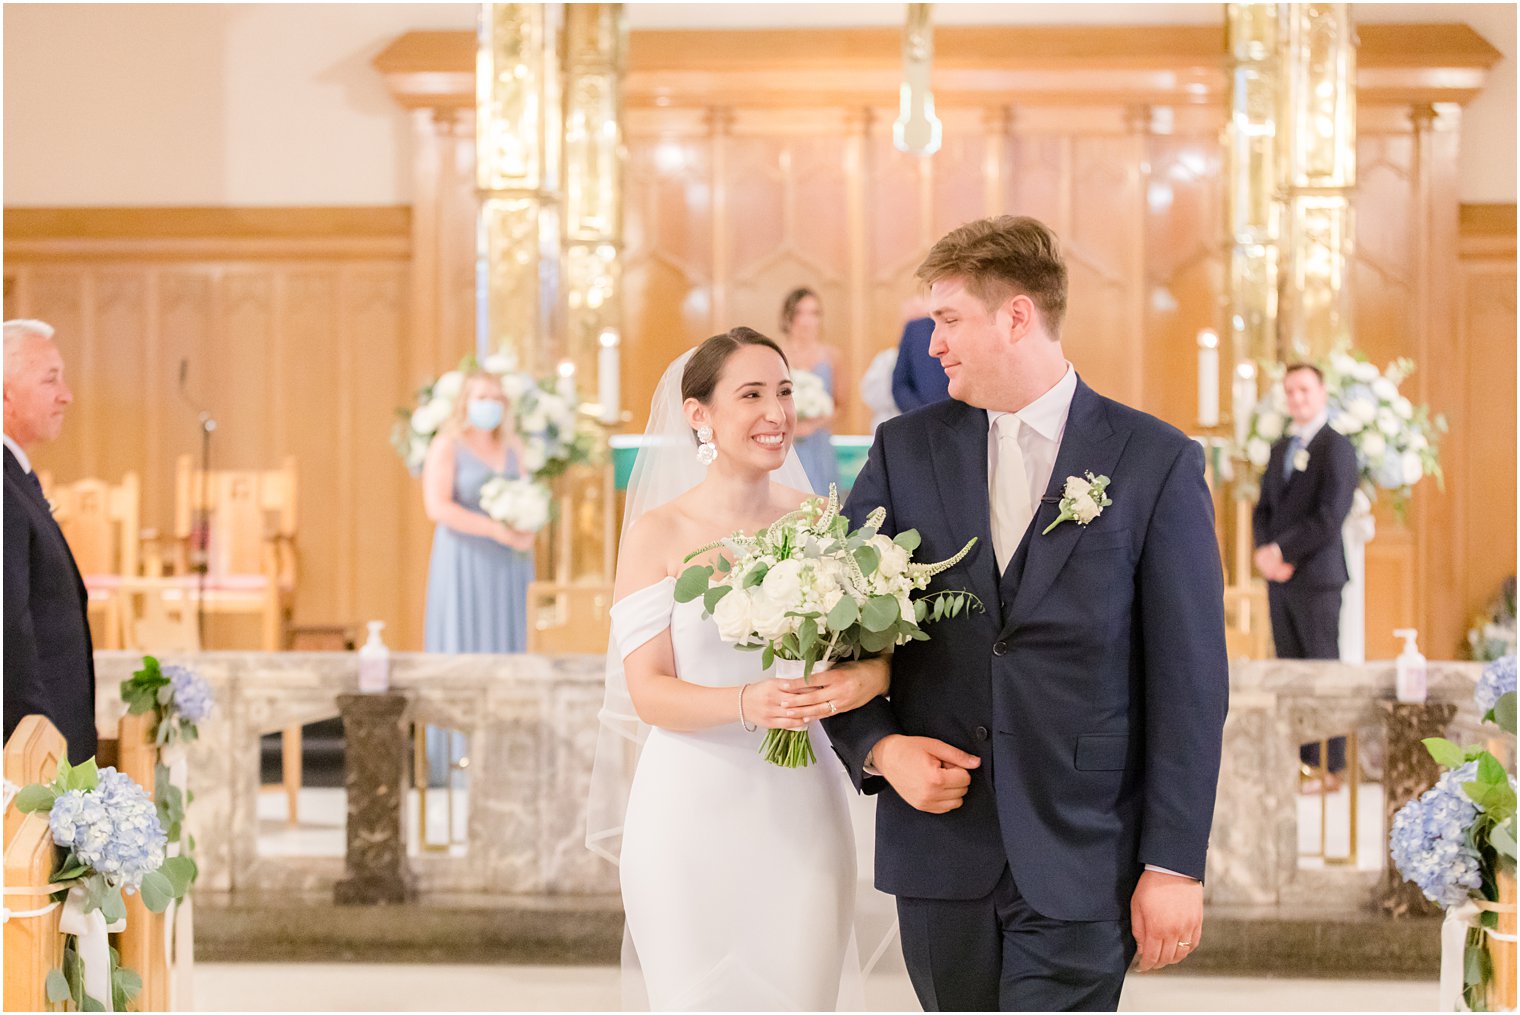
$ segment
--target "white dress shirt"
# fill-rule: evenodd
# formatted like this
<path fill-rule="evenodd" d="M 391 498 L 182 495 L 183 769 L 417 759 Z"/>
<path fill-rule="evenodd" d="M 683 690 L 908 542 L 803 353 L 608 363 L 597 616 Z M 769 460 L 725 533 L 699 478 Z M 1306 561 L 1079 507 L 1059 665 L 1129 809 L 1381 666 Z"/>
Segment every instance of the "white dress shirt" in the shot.
<path fill-rule="evenodd" d="M 1301 442 L 1301 447 L 1306 448 L 1315 438 L 1328 421 L 1328 410 L 1322 412 L 1307 423 L 1301 426 L 1294 425 L 1289 428 L 1289 436 L 1297 435 Z"/>
<path fill-rule="evenodd" d="M 1077 374 L 1068 362 L 1064 375 L 1051 388 L 1032 402 L 1013 414 L 1021 423 L 1018 441 L 1024 456 L 1024 464 L 1030 491 L 1030 502 L 1036 515 L 1055 465 L 1077 383 Z M 989 441 L 988 446 L 988 475 L 997 475 L 997 441 L 993 431 L 998 419 L 1009 413 L 988 410 Z"/>

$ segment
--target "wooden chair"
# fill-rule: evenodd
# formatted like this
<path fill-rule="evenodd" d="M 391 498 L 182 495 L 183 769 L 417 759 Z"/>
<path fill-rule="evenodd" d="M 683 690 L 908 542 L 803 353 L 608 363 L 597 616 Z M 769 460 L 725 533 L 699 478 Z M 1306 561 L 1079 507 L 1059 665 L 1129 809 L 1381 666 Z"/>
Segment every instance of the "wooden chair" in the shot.
<path fill-rule="evenodd" d="M 216 470 L 202 472 L 187 453 L 177 459 L 174 535 L 175 574 L 187 588 L 199 590 L 199 576 L 190 567 L 199 542 L 204 535 L 206 573 L 204 607 L 207 613 L 253 613 L 261 618 L 261 649 L 279 652 L 290 613 L 297 579 L 296 536 L 298 487 L 295 459 L 287 456 L 281 468 L 270 470 Z M 205 533 L 196 532 L 196 522 L 205 513 Z"/>
<path fill-rule="evenodd" d="M 99 478 L 86 478 L 71 483 L 55 484 L 50 473 L 39 473 L 39 479 L 83 577 L 89 597 L 89 607 L 96 634 L 97 647 L 111 649 L 122 647 L 120 599 L 118 593 L 121 580 L 141 574 L 140 482 L 135 472 L 127 472 L 116 485 Z"/>
<path fill-rule="evenodd" d="M 58 928 L 62 909 L 51 905 L 48 892 L 6 895 L 5 906 L 14 913 L 36 913 L 29 916 L 13 916 L 4 922 L 4 1008 L 8 1011 L 60 1011 L 62 1006 L 48 1003 L 45 988 L 47 972 L 61 967 L 64 939 Z M 45 887 L 56 870 L 58 859 L 46 814 L 22 814 L 7 800 L 4 816 L 4 883 L 12 888 Z M 67 756 L 65 740 L 52 724 L 41 715 L 24 716 L 3 748 L 4 778 L 18 788 L 31 783 L 52 780 L 60 758 Z"/>

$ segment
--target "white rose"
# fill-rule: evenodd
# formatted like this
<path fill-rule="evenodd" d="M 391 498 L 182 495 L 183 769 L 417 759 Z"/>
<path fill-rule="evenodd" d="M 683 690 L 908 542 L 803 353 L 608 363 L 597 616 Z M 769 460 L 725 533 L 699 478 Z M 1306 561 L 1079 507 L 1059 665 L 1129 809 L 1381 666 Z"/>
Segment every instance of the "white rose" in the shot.
<path fill-rule="evenodd" d="M 1370 424 L 1376 419 L 1377 407 L 1371 400 L 1363 398 L 1355 398 L 1347 406 L 1347 410 L 1358 418 L 1365 424 Z"/>
<path fill-rule="evenodd" d="M 1379 378 L 1380 374 L 1378 368 L 1370 362 L 1358 362 L 1353 372 L 1353 376 L 1357 380 L 1365 383 L 1373 381 Z"/>
<path fill-rule="evenodd" d="M 789 609 L 798 604 L 802 596 L 802 565 L 800 561 L 789 559 L 779 562 L 769 570 L 762 582 L 762 587 L 767 597 L 782 603 Z"/>
<path fill-rule="evenodd" d="M 566 401 L 557 394 L 546 393 L 541 395 L 537 402 L 536 409 L 548 418 L 557 420 L 565 417 L 567 406 Z"/>
<path fill-rule="evenodd" d="M 794 618 L 790 618 L 786 615 L 792 604 L 779 602 L 761 588 L 750 592 L 750 623 L 757 634 L 763 639 L 769 641 L 778 639 L 790 631 Z"/>
<path fill-rule="evenodd" d="M 1408 397 L 1400 396 L 1393 402 L 1393 411 L 1400 417 L 1405 420 L 1412 420 L 1413 412 L 1413 407 Z"/>
<path fill-rule="evenodd" d="M 1301 449 L 1295 453 L 1293 461 L 1293 467 L 1295 471 L 1301 472 L 1306 470 L 1310 460 L 1310 453 L 1305 449 Z"/>
<path fill-rule="evenodd" d="M 1386 450 L 1386 443 L 1382 435 L 1374 431 L 1368 431 L 1363 435 L 1360 448 L 1370 463 L 1374 463 L 1382 457 Z"/>
<path fill-rule="evenodd" d="M 1265 467 L 1268 463 L 1270 458 L 1271 444 L 1259 437 L 1251 437 L 1246 446 L 1246 456 L 1253 466 L 1260 468 Z"/>
<path fill-rule="evenodd" d="M 1391 438 L 1397 436 L 1402 428 L 1401 422 L 1395 413 L 1387 408 L 1379 408 L 1377 415 L 1377 426 L 1386 436 Z"/>
<path fill-rule="evenodd" d="M 525 394 L 535 387 L 535 383 L 532 378 L 527 375 L 519 373 L 507 373 L 501 377 L 501 385 L 504 393 L 510 401 L 516 402 L 522 399 Z"/>
<path fill-rule="evenodd" d="M 735 590 L 725 595 L 715 606 L 713 616 L 721 638 L 728 642 L 740 643 L 752 635 L 752 608 L 750 596 L 741 590 Z"/>
<path fill-rule="evenodd" d="M 1258 416 L 1256 426 L 1257 433 L 1268 442 L 1277 440 L 1282 434 L 1285 423 L 1284 417 L 1275 411 L 1268 410 L 1263 412 Z"/>
<path fill-rule="evenodd" d="M 1334 430 L 1348 436 L 1358 433 L 1364 428 L 1363 422 L 1352 413 L 1343 411 L 1337 414 L 1331 425 Z"/>
<path fill-rule="evenodd" d="M 1091 485 L 1086 479 L 1076 476 L 1069 476 L 1066 481 L 1063 490 L 1063 496 L 1067 498 L 1085 496 L 1090 492 Z"/>
<path fill-rule="evenodd" d="M 1378 377 L 1370 383 L 1373 394 L 1382 402 L 1391 402 L 1398 398 L 1399 394 L 1396 385 L 1383 377 Z"/>
<path fill-rule="evenodd" d="M 536 434 L 546 432 L 548 428 L 548 419 L 541 409 L 536 408 L 522 418 L 521 425 L 524 432 Z"/>
<path fill-rule="evenodd" d="M 1428 441 L 1423 434 L 1417 431 L 1411 434 L 1409 441 L 1409 448 L 1416 451 L 1425 449 L 1428 445 Z"/>
<path fill-rule="evenodd" d="M 464 377 L 460 371 L 455 370 L 447 372 L 440 376 L 433 386 L 432 392 L 433 398 L 444 398 L 451 401 L 458 396 L 462 388 Z"/>
<path fill-rule="evenodd" d="M 1345 353 L 1334 353 L 1331 359 L 1332 369 L 1341 375 L 1352 374 L 1356 371 L 1358 364 L 1354 358 Z"/>
<path fill-rule="evenodd" d="M 448 419 L 452 412 L 453 407 L 451 402 L 442 398 L 435 398 L 414 411 L 411 420 L 412 429 L 424 434 L 433 434 Z"/>
<path fill-rule="evenodd" d="M 1415 485 L 1423 476 L 1423 466 L 1419 455 L 1412 451 L 1403 453 L 1402 460 L 1404 479 L 1406 485 Z"/>
<path fill-rule="evenodd" d="M 1101 509 L 1089 494 L 1083 493 L 1075 498 L 1072 504 L 1072 511 L 1079 524 L 1085 525 L 1089 523 L 1099 515 Z"/>
<path fill-rule="evenodd" d="M 534 474 L 541 470 L 546 465 L 546 454 L 540 442 L 534 441 L 528 441 L 524 445 L 519 461 L 520 466 L 522 471 L 528 474 Z"/>
<path fill-rule="evenodd" d="M 513 371 L 514 365 L 513 357 L 504 353 L 494 353 L 485 357 L 481 364 L 482 368 L 486 371 L 499 376 L 505 375 Z"/>

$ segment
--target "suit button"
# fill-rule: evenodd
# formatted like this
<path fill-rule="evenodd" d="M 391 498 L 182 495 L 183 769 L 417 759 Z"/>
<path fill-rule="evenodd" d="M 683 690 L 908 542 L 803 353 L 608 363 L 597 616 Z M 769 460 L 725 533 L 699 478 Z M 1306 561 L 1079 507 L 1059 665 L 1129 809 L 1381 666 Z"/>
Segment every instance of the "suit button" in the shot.
<path fill-rule="evenodd" d="M 993 653 L 997 656 L 1002 656 L 1006 654 L 1008 650 L 1008 644 L 1004 641 L 997 641 L 993 647 Z"/>
<path fill-rule="evenodd" d="M 974 736 L 977 741 L 987 741 L 990 735 L 988 729 L 983 726 L 977 726 L 974 731 Z"/>

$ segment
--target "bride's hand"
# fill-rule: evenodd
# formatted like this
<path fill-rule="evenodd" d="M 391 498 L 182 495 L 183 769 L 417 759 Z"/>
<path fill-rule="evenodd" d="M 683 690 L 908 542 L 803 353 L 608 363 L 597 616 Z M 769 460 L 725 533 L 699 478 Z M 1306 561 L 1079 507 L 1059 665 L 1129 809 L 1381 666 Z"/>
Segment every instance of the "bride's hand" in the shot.
<path fill-rule="evenodd" d="M 890 685 L 890 660 L 884 656 L 860 661 L 840 664 L 821 673 L 815 672 L 806 684 L 801 679 L 784 681 L 791 693 L 790 706 L 794 715 L 806 719 L 823 718 L 858 708 L 874 698 L 886 693 Z"/>
<path fill-rule="evenodd" d="M 807 729 L 807 720 L 796 715 L 791 705 L 792 697 L 786 689 L 786 685 L 801 683 L 778 678 L 772 678 L 747 685 L 743 693 L 742 704 L 743 718 L 750 723 L 766 728 L 801 731 Z"/>

